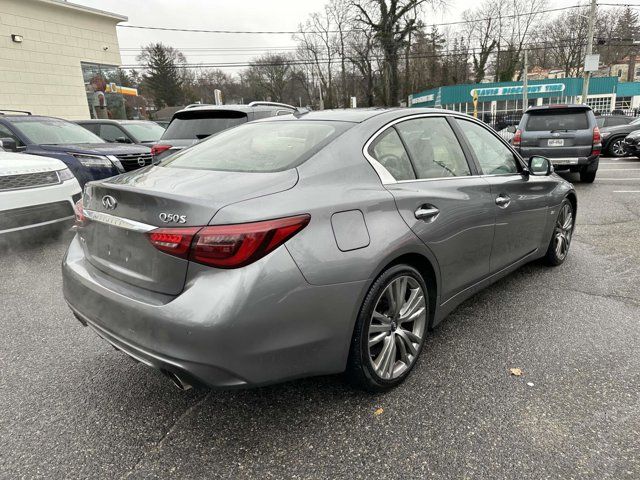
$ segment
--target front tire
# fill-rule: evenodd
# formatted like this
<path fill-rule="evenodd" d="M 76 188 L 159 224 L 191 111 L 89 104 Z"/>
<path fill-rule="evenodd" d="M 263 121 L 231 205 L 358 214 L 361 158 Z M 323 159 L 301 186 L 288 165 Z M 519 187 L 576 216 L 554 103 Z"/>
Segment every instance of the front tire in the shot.
<path fill-rule="evenodd" d="M 429 309 L 427 287 L 421 274 L 414 268 L 405 264 L 399 264 L 391 267 L 383 272 L 373 284 L 365 297 L 357 319 L 352 340 L 347 369 L 347 375 L 351 382 L 368 391 L 381 392 L 395 387 L 405 380 L 413 368 L 422 349 L 428 325 Z"/>
<path fill-rule="evenodd" d="M 544 260 L 545 263 L 550 266 L 557 266 L 562 264 L 565 260 L 568 254 L 569 249 L 575 224 L 575 218 L 573 205 L 569 200 L 565 198 L 559 208 L 558 215 L 555 223 L 553 233 Z"/>
<path fill-rule="evenodd" d="M 620 137 L 612 140 L 609 145 L 607 149 L 608 153 L 613 157 L 623 157 L 627 155 L 624 145 L 624 137 Z"/>

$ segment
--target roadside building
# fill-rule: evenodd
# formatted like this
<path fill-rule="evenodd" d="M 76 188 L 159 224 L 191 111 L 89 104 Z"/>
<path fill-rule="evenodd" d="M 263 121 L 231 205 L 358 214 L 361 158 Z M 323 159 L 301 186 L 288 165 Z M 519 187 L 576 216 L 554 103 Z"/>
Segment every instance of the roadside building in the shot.
<path fill-rule="evenodd" d="M 474 94 L 477 94 L 477 107 L 478 117 L 488 121 L 507 115 L 521 113 L 523 109 L 523 88 L 522 81 L 470 84 L 445 86 L 409 95 L 409 107 L 429 107 L 444 108 L 470 114 L 474 112 Z M 596 77 L 591 79 L 586 103 L 596 111 L 604 114 L 617 110 L 623 110 L 629 114 L 635 114 L 640 106 L 640 82 L 620 83 L 617 77 Z M 582 78 L 555 78 L 540 80 L 528 80 L 528 106 L 564 103 L 581 103 Z"/>
<path fill-rule="evenodd" d="M 126 118 L 125 95 L 137 96 L 135 89 L 126 89 L 118 84 L 118 67 L 121 63 L 116 27 L 118 23 L 128 19 L 124 16 L 59 0 L 0 0 L 0 109 L 26 110 L 38 114 L 57 116 L 69 119 L 108 118 Z"/>

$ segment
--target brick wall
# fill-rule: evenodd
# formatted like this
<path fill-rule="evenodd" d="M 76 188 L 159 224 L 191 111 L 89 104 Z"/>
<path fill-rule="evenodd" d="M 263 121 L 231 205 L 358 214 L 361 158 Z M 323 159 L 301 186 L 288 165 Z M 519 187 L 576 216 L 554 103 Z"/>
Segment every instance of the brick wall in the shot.
<path fill-rule="evenodd" d="M 36 114 L 56 116 L 69 119 L 89 119 L 89 113 L 80 62 L 88 62 L 113 65 L 120 65 L 121 61 L 115 24 L 124 20 L 86 11 L 51 0 L 1 0 L 0 5 L 0 109 L 28 110 Z M 12 41 L 11 34 L 23 35 L 23 43 L 17 43 Z"/>

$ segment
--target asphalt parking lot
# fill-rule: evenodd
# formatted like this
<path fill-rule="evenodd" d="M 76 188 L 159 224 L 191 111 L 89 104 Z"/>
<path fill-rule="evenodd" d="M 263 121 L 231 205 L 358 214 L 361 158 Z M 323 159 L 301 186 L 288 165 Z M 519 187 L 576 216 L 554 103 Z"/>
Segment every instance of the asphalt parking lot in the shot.
<path fill-rule="evenodd" d="M 467 301 L 430 335 L 415 371 L 401 387 L 380 396 L 354 391 L 338 377 L 313 378 L 255 390 L 178 392 L 162 375 L 120 354 L 75 320 L 61 296 L 60 262 L 69 237 L 0 254 L 1 336 L 0 347 L 0 478 L 585 478 L 638 479 L 640 470 L 640 160 L 602 159 L 595 184 L 576 184 L 579 197 L 577 227 L 568 261 L 556 270 L 532 263 Z M 521 368 L 522 377 L 509 375 L 509 368 Z"/>

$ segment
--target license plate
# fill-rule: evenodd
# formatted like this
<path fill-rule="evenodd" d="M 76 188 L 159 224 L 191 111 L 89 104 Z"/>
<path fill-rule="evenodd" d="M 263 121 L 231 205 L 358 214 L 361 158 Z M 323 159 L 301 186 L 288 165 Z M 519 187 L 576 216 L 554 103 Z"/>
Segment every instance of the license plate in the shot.
<path fill-rule="evenodd" d="M 579 163 L 577 158 L 574 159 L 570 158 L 561 158 L 557 159 L 551 159 L 553 165 L 570 165 Z"/>
<path fill-rule="evenodd" d="M 557 147 L 564 146 L 564 139 L 549 139 L 548 142 L 548 146 L 553 147 Z"/>

